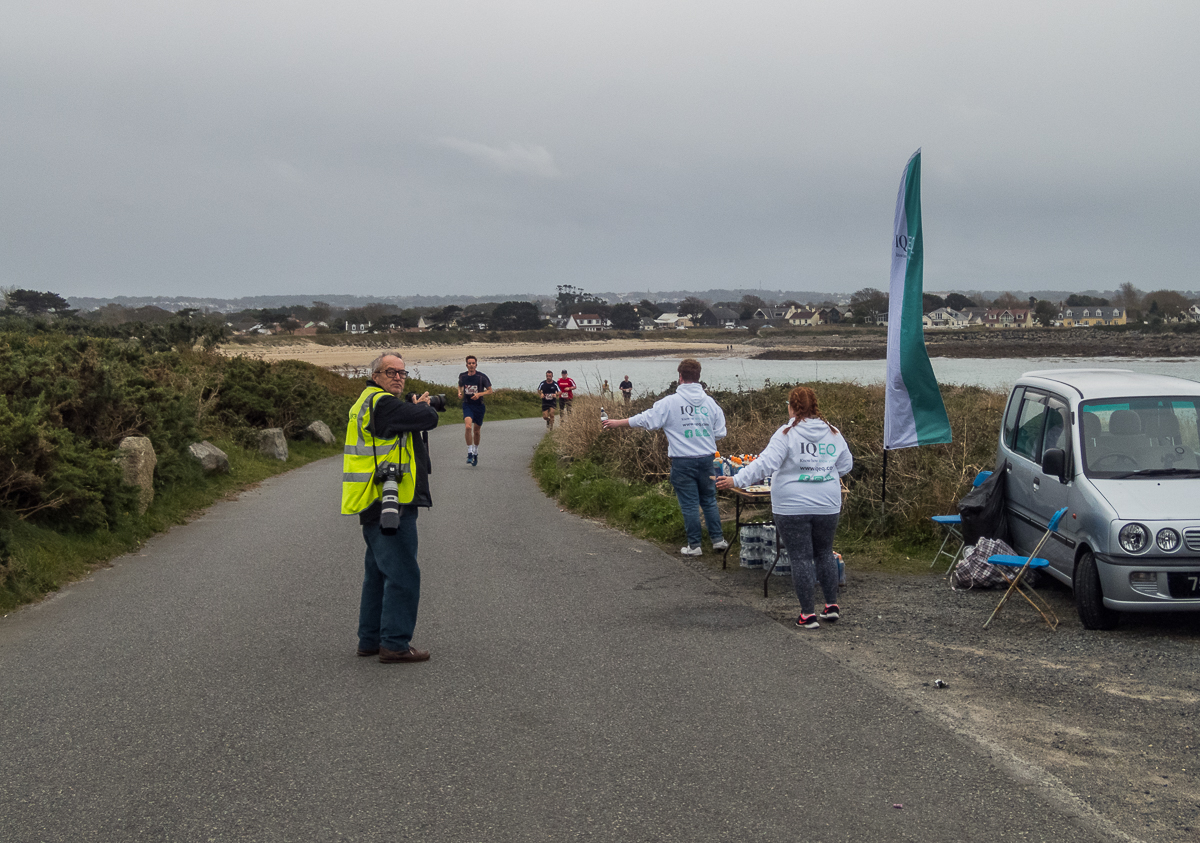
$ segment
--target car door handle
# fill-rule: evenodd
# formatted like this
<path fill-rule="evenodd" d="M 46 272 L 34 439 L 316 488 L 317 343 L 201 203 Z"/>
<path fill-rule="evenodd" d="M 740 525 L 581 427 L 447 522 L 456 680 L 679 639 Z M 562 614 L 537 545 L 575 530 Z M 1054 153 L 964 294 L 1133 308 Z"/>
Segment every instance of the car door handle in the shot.
<path fill-rule="evenodd" d="M 1032 481 L 1032 487 L 1035 492 L 1040 489 L 1040 480 L 1036 479 Z"/>

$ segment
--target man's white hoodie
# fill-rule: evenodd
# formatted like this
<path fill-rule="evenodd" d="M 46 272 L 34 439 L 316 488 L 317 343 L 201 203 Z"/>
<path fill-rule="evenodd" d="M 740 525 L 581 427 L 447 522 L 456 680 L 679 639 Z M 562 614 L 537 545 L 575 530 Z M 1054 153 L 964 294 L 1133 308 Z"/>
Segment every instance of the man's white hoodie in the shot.
<path fill-rule="evenodd" d="M 698 383 L 682 383 L 677 387 L 676 392 L 658 401 L 649 409 L 628 419 L 630 426 L 646 429 L 663 429 L 668 438 L 668 457 L 712 457 L 717 450 L 715 441 L 726 436 L 726 425 L 723 411 Z"/>
<path fill-rule="evenodd" d="M 790 423 L 779 428 L 759 457 L 734 475 L 734 485 L 743 488 L 760 483 L 768 476 L 772 477 L 771 490 L 772 512 L 782 515 L 826 515 L 839 513 L 841 508 L 840 478 L 853 468 L 853 460 L 845 439 L 821 419 L 811 418 L 799 422 L 789 430 Z"/>

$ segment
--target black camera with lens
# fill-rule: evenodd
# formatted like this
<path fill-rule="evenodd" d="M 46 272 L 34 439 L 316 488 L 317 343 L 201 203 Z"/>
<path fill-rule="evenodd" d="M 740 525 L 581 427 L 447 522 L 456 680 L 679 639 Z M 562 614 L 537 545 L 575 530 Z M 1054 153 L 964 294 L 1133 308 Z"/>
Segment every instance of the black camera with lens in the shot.
<path fill-rule="evenodd" d="M 446 411 L 446 399 L 445 394 L 430 395 L 429 405 L 440 413 Z M 419 396 L 417 393 L 413 392 L 407 395 L 407 399 L 410 403 L 414 403 Z"/>
<path fill-rule="evenodd" d="M 400 520 L 399 483 L 399 472 L 397 466 L 390 464 L 378 466 L 376 480 L 382 483 L 382 491 L 380 517 L 380 530 L 385 535 L 393 535 L 397 532 Z"/>

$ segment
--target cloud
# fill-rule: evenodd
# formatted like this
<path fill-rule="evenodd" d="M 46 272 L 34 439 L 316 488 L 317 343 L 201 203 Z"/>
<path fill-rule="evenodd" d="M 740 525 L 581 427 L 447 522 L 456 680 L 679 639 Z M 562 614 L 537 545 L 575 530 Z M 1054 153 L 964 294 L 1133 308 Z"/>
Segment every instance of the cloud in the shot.
<path fill-rule="evenodd" d="M 475 160 L 503 171 L 524 173 L 545 178 L 559 178 L 561 173 L 556 165 L 550 152 L 540 145 L 523 145 L 512 142 L 505 148 L 497 148 L 474 142 L 453 138 L 444 138 L 440 143 L 444 146 L 459 152 Z"/>

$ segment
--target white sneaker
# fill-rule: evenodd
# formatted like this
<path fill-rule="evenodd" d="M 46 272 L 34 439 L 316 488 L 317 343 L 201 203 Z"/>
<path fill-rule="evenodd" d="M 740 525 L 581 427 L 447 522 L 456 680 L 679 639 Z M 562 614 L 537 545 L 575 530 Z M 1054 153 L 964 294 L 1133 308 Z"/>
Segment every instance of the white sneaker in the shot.
<path fill-rule="evenodd" d="M 715 551 L 722 551 L 726 550 L 730 546 L 727 540 L 722 539 L 712 544 L 712 549 Z"/>
<path fill-rule="evenodd" d="M 687 556 L 701 556 L 703 551 L 701 547 L 697 546 L 683 546 L 680 550 L 680 554 Z"/>

